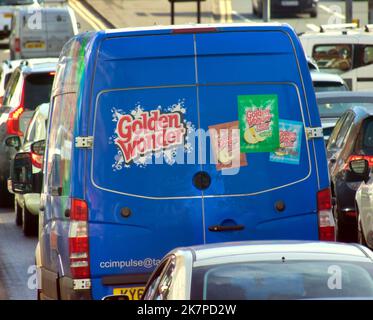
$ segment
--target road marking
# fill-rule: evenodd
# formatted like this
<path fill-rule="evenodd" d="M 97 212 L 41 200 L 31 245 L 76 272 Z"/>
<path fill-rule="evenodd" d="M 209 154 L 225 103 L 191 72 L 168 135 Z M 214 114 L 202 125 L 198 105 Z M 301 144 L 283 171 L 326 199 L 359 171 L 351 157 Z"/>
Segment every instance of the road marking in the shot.
<path fill-rule="evenodd" d="M 69 0 L 70 6 L 80 15 L 96 30 L 102 30 L 107 28 L 105 24 L 98 19 L 88 10 L 79 2 L 75 0 Z"/>
<path fill-rule="evenodd" d="M 238 18 L 246 22 L 248 22 L 252 23 L 253 21 L 249 19 L 248 19 L 242 15 L 235 11 L 232 11 L 232 14 Z"/>
<path fill-rule="evenodd" d="M 306 27 L 313 31 L 317 31 L 316 32 L 320 31 L 320 27 L 316 26 L 318 25 L 312 24 L 307 24 Z"/>
<path fill-rule="evenodd" d="M 346 18 L 345 15 L 342 14 L 338 12 L 332 10 L 328 7 L 324 5 L 320 4 L 319 3 L 318 7 L 327 12 L 333 15 L 334 15 L 339 18 L 344 19 Z"/>

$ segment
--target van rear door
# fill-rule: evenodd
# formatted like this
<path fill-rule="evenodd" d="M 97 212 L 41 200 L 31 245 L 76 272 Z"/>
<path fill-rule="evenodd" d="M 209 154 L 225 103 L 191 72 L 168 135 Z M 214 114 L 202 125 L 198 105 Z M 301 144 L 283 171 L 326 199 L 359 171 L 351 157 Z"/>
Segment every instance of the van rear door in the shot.
<path fill-rule="evenodd" d="M 45 10 L 46 24 L 48 56 L 51 57 L 59 57 L 61 51 L 63 46 L 70 38 L 74 36 L 74 32 L 73 27 L 70 16 L 68 10 L 57 10 L 59 11 L 53 10 Z"/>
<path fill-rule="evenodd" d="M 211 178 L 211 185 L 203 192 L 204 202 L 205 237 L 207 242 L 272 239 L 318 239 L 318 230 L 316 196 L 318 189 L 318 182 L 313 166 L 314 156 L 311 149 L 311 142 L 306 141 L 305 128 L 308 114 L 297 60 L 292 44 L 287 35 L 281 32 L 222 32 L 213 34 L 200 34 L 196 36 L 197 64 L 199 87 L 199 104 L 201 129 L 205 130 L 212 129 L 216 130 L 217 139 L 207 148 L 213 151 L 206 154 L 206 163 L 202 168 Z M 235 134 L 228 135 L 220 134 L 220 129 L 239 128 L 235 143 Z M 235 155 L 230 152 L 231 141 L 239 149 Z M 224 168 L 230 157 L 235 158 L 228 169 Z"/>
<path fill-rule="evenodd" d="M 198 128 L 198 115 L 194 47 L 193 35 L 174 36 L 170 35 L 152 36 L 109 39 L 102 43 L 97 63 L 94 88 L 95 96 L 95 110 L 93 130 L 93 148 L 89 181 L 86 185 L 90 216 L 90 254 L 93 283 L 93 295 L 100 297 L 112 293 L 102 286 L 106 276 L 118 274 L 150 273 L 165 253 L 177 246 L 203 243 L 202 192 L 193 186 L 193 176 L 202 169 L 194 159 L 187 160 L 188 155 L 194 158 L 197 146 L 187 140 L 187 133 Z M 165 129 L 168 135 L 163 135 Z"/>
<path fill-rule="evenodd" d="M 22 11 L 19 23 L 20 23 L 20 37 L 21 53 L 22 57 L 30 58 L 47 56 L 47 44 L 46 21 L 43 10 L 32 10 L 28 11 Z"/>

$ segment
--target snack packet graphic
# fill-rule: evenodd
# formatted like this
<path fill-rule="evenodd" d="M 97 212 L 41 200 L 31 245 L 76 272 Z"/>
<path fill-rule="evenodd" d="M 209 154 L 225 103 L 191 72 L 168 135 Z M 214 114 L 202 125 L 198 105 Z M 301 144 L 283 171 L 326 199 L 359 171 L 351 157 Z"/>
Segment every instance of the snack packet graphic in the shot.
<path fill-rule="evenodd" d="M 303 123 L 299 122 L 287 120 L 279 120 L 280 136 L 280 147 L 274 152 L 270 154 L 270 161 L 274 162 L 291 164 L 298 165 L 300 162 L 300 157 L 302 138 L 302 133 Z"/>
<path fill-rule="evenodd" d="M 240 132 L 240 148 L 242 153 L 267 152 L 273 152 L 280 146 L 279 137 L 278 101 L 278 95 L 242 95 L 238 97 L 238 108 Z"/>
<path fill-rule="evenodd" d="M 240 167 L 247 166 L 247 162 L 246 155 L 240 152 L 240 136 L 239 125 L 238 121 L 234 121 L 236 122 L 232 122 L 209 126 L 209 130 L 213 152 L 216 164 L 216 168 L 219 172 L 224 169 L 231 169 Z"/>

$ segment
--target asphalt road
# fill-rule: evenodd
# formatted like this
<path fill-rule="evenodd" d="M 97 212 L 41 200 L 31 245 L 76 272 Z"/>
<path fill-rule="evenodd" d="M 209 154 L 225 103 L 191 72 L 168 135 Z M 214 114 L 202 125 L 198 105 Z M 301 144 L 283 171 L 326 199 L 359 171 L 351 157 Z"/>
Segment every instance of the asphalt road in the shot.
<path fill-rule="evenodd" d="M 0 300 L 10 299 L 11 300 L 32 300 L 36 299 L 36 270 L 34 264 L 34 255 L 37 242 L 37 238 L 26 238 L 23 234 L 21 229 L 15 225 L 15 216 L 12 208 L 0 209 Z M 94 29 L 90 22 L 82 18 L 80 14 L 76 13 L 77 19 L 81 26 L 80 31 L 88 31 Z M 9 52 L 7 40 L 5 40 L 0 43 L 0 61 L 9 58 Z"/>

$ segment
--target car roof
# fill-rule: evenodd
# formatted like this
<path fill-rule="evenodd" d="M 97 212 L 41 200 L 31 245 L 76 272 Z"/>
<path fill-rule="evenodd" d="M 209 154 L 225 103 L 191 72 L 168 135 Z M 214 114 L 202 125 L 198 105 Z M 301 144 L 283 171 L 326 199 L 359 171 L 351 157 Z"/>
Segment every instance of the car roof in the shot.
<path fill-rule="evenodd" d="M 346 100 L 346 102 L 355 100 L 359 100 L 365 99 L 373 102 L 373 92 L 367 91 L 345 91 L 343 92 L 320 92 L 316 93 L 316 98 L 319 100 L 323 99 L 327 99 L 334 100 L 334 99 L 344 101 L 342 100 Z"/>
<path fill-rule="evenodd" d="M 58 58 L 41 58 L 39 59 L 34 59 L 24 60 L 24 62 L 20 63 L 19 68 L 23 71 L 27 73 L 38 72 L 52 72 L 56 70 L 58 61 Z"/>
<path fill-rule="evenodd" d="M 337 82 L 343 84 L 344 82 L 342 78 L 338 75 L 337 74 L 333 74 L 316 71 L 311 71 L 311 75 L 312 81 L 332 82 Z"/>
<path fill-rule="evenodd" d="M 368 254 L 361 246 L 353 244 L 348 244 L 328 242 L 289 241 L 265 241 L 259 242 L 254 241 L 250 242 L 222 243 L 199 246 L 195 246 L 186 248 L 181 248 L 182 252 L 184 250 L 190 251 L 194 257 L 194 261 L 200 263 L 205 260 L 217 259 L 227 256 L 234 256 L 256 254 L 282 254 L 286 253 L 291 254 L 304 254 L 308 255 L 313 254 L 330 254 L 334 256 L 353 257 L 373 262 L 373 256 Z"/>

